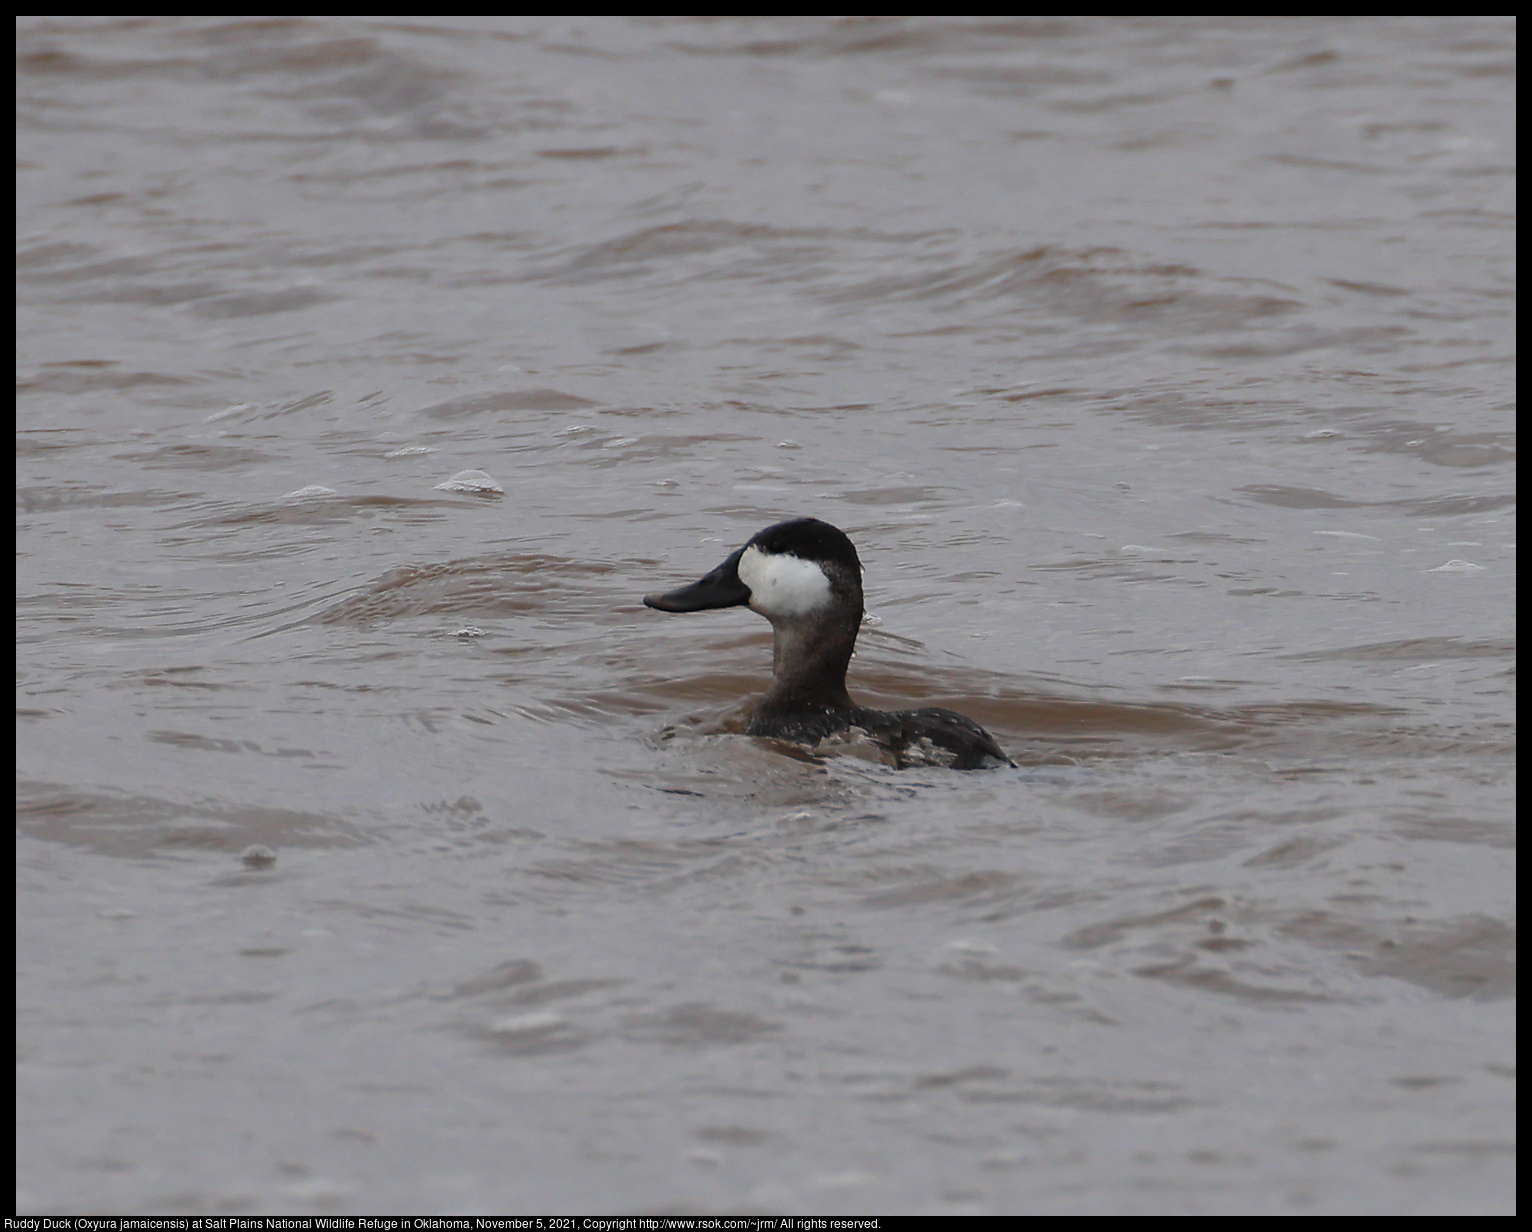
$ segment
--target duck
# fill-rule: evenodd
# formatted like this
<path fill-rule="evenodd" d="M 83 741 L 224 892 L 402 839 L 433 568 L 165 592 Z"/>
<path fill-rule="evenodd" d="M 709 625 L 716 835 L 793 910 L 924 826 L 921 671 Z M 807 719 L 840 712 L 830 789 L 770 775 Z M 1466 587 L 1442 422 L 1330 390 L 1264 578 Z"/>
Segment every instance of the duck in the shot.
<path fill-rule="evenodd" d="M 768 619 L 773 627 L 773 676 L 771 685 L 753 711 L 745 734 L 826 748 L 845 741 L 872 743 L 896 768 L 934 765 L 966 770 L 1014 765 L 987 731 L 970 718 L 946 708 L 932 707 L 888 712 L 859 706 L 847 691 L 846 676 L 864 614 L 861 561 L 851 540 L 841 529 L 813 517 L 799 517 L 765 527 L 699 580 L 673 590 L 644 596 L 644 605 L 665 613 L 684 613 L 744 606 Z"/>

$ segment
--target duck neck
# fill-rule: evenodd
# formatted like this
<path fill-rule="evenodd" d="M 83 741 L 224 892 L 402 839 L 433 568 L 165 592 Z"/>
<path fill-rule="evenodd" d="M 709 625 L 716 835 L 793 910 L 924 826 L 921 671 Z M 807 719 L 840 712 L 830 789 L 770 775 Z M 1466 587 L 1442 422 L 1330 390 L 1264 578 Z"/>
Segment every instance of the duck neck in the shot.
<path fill-rule="evenodd" d="M 837 613 L 830 619 L 773 621 L 774 639 L 774 679 L 758 710 L 759 715 L 827 710 L 849 710 L 855 707 L 845 687 L 848 664 L 853 652 L 861 617 L 860 605 Z"/>

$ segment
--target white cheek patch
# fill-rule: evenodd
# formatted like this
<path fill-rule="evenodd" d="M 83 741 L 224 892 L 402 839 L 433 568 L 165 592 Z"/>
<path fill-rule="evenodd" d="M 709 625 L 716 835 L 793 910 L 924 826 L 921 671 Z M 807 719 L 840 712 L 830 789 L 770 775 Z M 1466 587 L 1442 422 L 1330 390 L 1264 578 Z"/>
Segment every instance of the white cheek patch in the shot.
<path fill-rule="evenodd" d="M 751 592 L 749 607 L 765 616 L 790 618 L 806 616 L 829 605 L 831 598 L 830 584 L 820 564 L 789 555 L 762 553 L 753 546 L 745 550 L 737 566 L 738 575 Z"/>

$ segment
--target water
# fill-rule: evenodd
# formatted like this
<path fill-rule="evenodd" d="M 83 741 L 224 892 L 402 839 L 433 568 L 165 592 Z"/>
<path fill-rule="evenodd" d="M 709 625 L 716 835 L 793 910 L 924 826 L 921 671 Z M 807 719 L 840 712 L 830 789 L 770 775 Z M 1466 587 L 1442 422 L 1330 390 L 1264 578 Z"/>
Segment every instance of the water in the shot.
<path fill-rule="evenodd" d="M 276 19 L 25 17 L 20 26 L 18 409 L 19 1197 L 21 1213 L 1508 1214 L 1513 1210 L 1513 27 L 1509 18 Z M 871 611 L 850 684 L 867 705 L 947 704 L 985 723 L 1019 766 L 973 774 L 801 758 L 738 734 L 769 669 L 769 628 L 745 610 L 665 617 L 639 597 L 696 578 L 763 525 L 796 514 L 835 522 L 859 545 Z"/>

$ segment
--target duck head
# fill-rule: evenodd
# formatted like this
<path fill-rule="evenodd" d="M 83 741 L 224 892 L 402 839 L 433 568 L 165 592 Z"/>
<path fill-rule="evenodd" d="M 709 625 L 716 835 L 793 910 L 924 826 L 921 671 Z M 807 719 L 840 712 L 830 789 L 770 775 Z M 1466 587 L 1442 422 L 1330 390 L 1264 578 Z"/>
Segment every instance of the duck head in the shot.
<path fill-rule="evenodd" d="M 698 581 L 666 593 L 644 596 L 645 605 L 665 612 L 688 612 L 745 605 L 776 623 L 802 621 L 854 603 L 858 622 L 861 616 L 861 564 L 854 545 L 840 529 L 814 518 L 799 518 L 778 523 L 761 531 Z"/>

